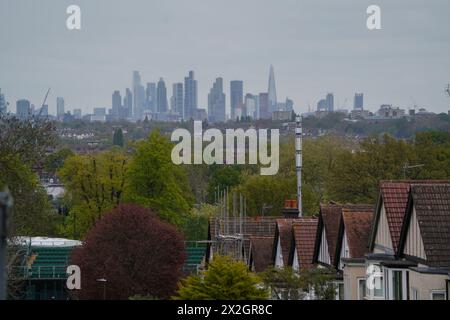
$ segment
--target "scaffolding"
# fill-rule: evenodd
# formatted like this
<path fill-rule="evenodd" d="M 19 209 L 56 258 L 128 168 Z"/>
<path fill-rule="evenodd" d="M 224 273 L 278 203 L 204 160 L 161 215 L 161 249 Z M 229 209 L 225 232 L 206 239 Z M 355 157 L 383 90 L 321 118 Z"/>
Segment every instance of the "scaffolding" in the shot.
<path fill-rule="evenodd" d="M 215 253 L 222 255 L 226 255 L 238 261 L 244 260 L 243 250 L 244 242 L 245 226 L 244 222 L 246 215 L 246 199 L 240 194 L 233 192 L 231 198 L 232 206 L 230 209 L 230 193 L 228 188 L 222 190 L 218 188 L 216 190 L 216 203 L 218 207 L 218 212 L 214 220 L 215 230 L 214 235 Z"/>

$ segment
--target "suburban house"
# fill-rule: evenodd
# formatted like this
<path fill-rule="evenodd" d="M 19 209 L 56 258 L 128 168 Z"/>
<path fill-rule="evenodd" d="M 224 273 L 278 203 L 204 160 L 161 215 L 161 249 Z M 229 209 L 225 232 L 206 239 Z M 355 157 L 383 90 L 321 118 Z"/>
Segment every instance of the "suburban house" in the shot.
<path fill-rule="evenodd" d="M 352 242 L 357 241 L 362 237 L 361 233 L 364 233 L 365 228 L 360 229 L 360 226 L 355 226 L 355 221 L 359 221 L 358 216 L 361 215 L 361 221 L 373 212 L 373 207 L 369 205 L 359 205 L 330 203 L 330 204 L 320 206 L 319 219 L 317 231 L 313 262 L 318 264 L 318 266 L 332 269 L 336 271 L 336 278 L 335 283 L 337 287 L 337 299 L 344 299 L 344 287 L 341 258 L 351 258 L 350 246 L 355 258 L 361 250 L 359 244 L 349 243 L 351 237 Z M 343 222 L 344 212 L 347 219 Z"/>
<path fill-rule="evenodd" d="M 342 217 L 338 235 L 337 250 L 338 254 L 337 259 L 337 267 L 343 278 L 343 290 L 344 294 L 343 299 L 348 300 L 361 300 L 365 297 L 366 283 L 365 262 L 364 257 L 368 252 L 368 242 L 373 216 L 373 207 L 367 205 L 367 209 L 362 207 L 358 210 L 351 210 L 344 208 L 342 211 Z"/>
<path fill-rule="evenodd" d="M 401 231 L 399 245 L 399 256 L 403 258 L 416 263 L 417 265 L 409 268 L 406 278 L 407 282 L 408 298 L 412 300 L 449 300 L 450 264 L 450 184 L 418 184 L 411 186 L 406 213 Z"/>
<path fill-rule="evenodd" d="M 411 189 L 414 185 L 429 185 L 450 183 L 450 181 L 428 180 L 411 180 L 409 181 L 381 181 L 379 195 L 374 214 L 374 219 L 369 240 L 369 252 L 365 258 L 365 265 L 360 267 L 366 270 L 368 280 L 366 284 L 371 286 L 366 289 L 365 299 L 377 300 L 405 300 L 410 299 L 409 281 L 410 273 L 411 268 L 418 268 L 418 263 L 400 254 L 400 246 L 401 233 L 404 226 L 405 220 Z M 427 213 L 432 215 L 435 213 Z"/>

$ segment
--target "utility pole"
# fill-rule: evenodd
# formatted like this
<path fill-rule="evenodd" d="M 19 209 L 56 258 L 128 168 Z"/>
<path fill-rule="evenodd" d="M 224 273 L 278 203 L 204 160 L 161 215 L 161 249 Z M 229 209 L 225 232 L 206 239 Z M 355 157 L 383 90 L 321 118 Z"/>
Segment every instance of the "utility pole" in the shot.
<path fill-rule="evenodd" d="M 302 176 L 301 178 L 302 172 L 302 119 L 301 115 L 297 115 L 296 118 L 295 139 L 296 159 L 297 186 L 297 206 L 298 204 L 299 217 L 302 217 Z"/>
<path fill-rule="evenodd" d="M 0 192 L 0 300 L 6 300 L 7 284 L 6 258 L 7 243 L 8 231 L 11 218 L 11 210 L 13 203 L 12 198 L 8 190 L 4 190 L 6 191 Z"/>

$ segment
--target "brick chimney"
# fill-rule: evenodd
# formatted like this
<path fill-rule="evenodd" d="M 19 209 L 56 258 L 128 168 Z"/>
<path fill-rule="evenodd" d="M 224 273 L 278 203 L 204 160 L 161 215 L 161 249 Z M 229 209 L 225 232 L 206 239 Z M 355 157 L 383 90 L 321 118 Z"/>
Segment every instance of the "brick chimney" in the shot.
<path fill-rule="evenodd" d="M 293 199 L 286 199 L 285 202 L 284 207 L 282 211 L 283 214 L 286 219 L 294 219 L 299 217 L 299 212 L 297 204 L 297 200 Z"/>

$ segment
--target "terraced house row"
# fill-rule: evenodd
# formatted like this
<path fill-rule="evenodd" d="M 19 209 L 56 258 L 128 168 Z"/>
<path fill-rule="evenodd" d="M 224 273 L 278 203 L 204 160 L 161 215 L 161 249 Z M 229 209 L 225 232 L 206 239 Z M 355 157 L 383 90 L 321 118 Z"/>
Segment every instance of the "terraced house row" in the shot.
<path fill-rule="evenodd" d="M 411 181 L 381 181 L 379 185 L 379 195 L 376 204 L 345 204 L 331 203 L 321 205 L 318 214 L 312 217 L 298 217 L 295 201 L 287 201 L 283 211 L 284 217 L 247 217 L 240 220 L 241 225 L 236 232 L 222 232 L 236 226 L 236 221 L 226 221 L 216 218 L 210 220 L 206 257 L 208 262 L 216 254 L 232 254 L 248 264 L 249 268 L 258 273 L 270 267 L 282 268 L 288 266 L 297 271 L 304 269 L 325 268 L 333 272 L 333 281 L 336 285 L 336 299 L 357 300 L 448 300 L 450 295 L 450 181 L 438 180 L 413 180 Z M 315 294 L 311 293 L 306 298 L 313 299 Z"/>

